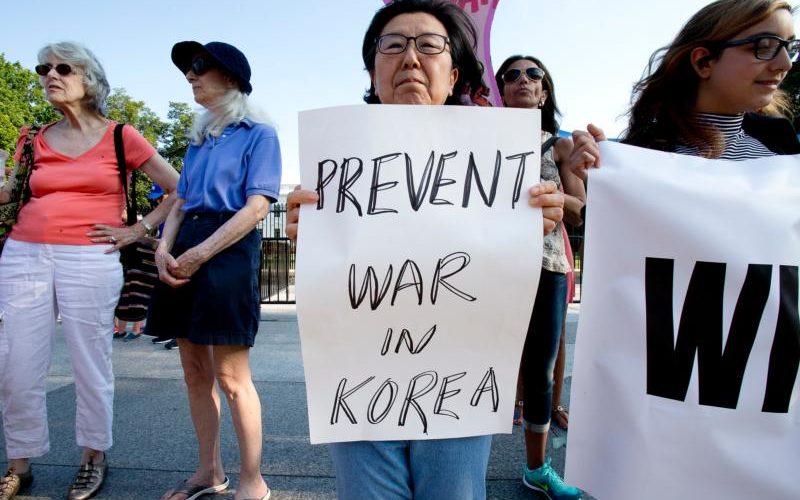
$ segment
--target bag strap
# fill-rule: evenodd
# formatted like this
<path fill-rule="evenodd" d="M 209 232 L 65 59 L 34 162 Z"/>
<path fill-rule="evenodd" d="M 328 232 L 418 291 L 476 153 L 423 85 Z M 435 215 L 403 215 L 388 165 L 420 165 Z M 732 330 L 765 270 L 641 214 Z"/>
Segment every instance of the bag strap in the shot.
<path fill-rule="evenodd" d="M 32 195 L 29 184 L 30 177 L 34 168 L 34 148 L 33 144 L 35 137 L 38 133 L 40 128 L 38 125 L 31 125 L 28 130 L 26 137 L 23 144 L 22 154 L 21 154 L 16 182 L 20 182 L 19 194 L 19 199 L 23 204 L 29 200 Z"/>
<path fill-rule="evenodd" d="M 541 155 L 544 156 L 544 154 L 561 138 L 556 135 L 549 137 L 542 145 L 541 150 Z"/>
<path fill-rule="evenodd" d="M 131 172 L 131 192 L 128 191 L 128 184 L 127 167 L 125 158 L 123 136 L 122 138 L 124 124 L 119 123 L 115 126 L 114 135 L 114 143 L 119 173 L 123 189 L 123 195 L 125 200 L 127 217 L 126 224 L 129 226 L 136 224 L 137 220 L 137 212 L 138 210 L 136 196 L 136 183 L 135 172 Z"/>

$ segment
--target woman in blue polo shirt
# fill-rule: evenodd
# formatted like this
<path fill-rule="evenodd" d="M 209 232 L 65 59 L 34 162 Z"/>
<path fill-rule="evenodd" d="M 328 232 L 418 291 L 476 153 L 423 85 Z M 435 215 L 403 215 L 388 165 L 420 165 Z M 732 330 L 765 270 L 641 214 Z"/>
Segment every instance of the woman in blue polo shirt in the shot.
<path fill-rule="evenodd" d="M 154 295 L 147 324 L 147 333 L 154 336 L 177 337 L 193 423 L 198 440 L 199 462 L 197 472 L 164 494 L 163 499 L 180 500 L 223 491 L 230 485 L 221 463 L 219 429 L 220 423 L 220 398 L 215 388 L 215 380 L 227 398 L 239 445 L 241 470 L 235 499 L 269 498 L 269 490 L 260 472 L 262 435 L 260 401 L 252 380 L 249 364 L 249 348 L 253 346 L 259 322 L 259 302 L 257 275 L 260 263 L 260 235 L 254 227 L 267 214 L 270 202 L 276 201 L 280 184 L 281 161 L 278 139 L 273 127 L 264 123 L 249 105 L 248 96 L 251 91 L 249 62 L 237 48 L 222 42 L 201 43 L 189 41 L 176 44 L 172 50 L 172 59 L 191 85 L 195 100 L 207 110 L 197 117 L 177 189 L 177 200 L 167 219 L 155 257 L 161 283 Z"/>

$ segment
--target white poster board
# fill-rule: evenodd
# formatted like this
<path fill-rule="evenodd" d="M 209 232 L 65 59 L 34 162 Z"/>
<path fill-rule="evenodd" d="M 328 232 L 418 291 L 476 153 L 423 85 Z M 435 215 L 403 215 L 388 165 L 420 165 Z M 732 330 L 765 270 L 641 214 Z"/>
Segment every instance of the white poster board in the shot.
<path fill-rule="evenodd" d="M 800 419 L 797 370 L 800 353 L 797 270 L 800 262 L 800 156 L 786 156 L 734 162 L 663 153 L 606 142 L 602 146 L 603 167 L 590 175 L 582 306 L 573 374 L 566 479 L 602 500 L 746 499 L 797 500 L 800 496 Z"/>
<path fill-rule="evenodd" d="M 538 283 L 543 245 L 541 211 L 528 206 L 528 188 L 539 180 L 540 118 L 538 111 L 451 106 L 403 106 L 361 105 L 301 112 L 299 119 L 302 187 L 320 192 L 320 203 L 302 207 L 297 250 L 296 298 L 307 391 L 311 442 L 444 438 L 510 432 L 518 365 Z"/>

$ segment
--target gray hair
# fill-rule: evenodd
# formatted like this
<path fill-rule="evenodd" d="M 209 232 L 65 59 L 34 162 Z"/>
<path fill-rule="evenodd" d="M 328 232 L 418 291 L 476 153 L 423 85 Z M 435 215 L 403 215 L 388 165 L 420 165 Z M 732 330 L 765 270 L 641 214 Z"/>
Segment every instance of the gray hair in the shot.
<path fill-rule="evenodd" d="M 51 57 L 81 69 L 83 74 L 86 96 L 85 100 L 87 104 L 103 116 L 107 116 L 106 100 L 111 90 L 103 68 L 96 56 L 87 48 L 75 42 L 62 42 L 45 45 L 38 53 L 38 62 L 43 65 Z"/>
<path fill-rule="evenodd" d="M 191 132 L 191 141 L 197 145 L 202 144 L 207 136 L 219 137 L 223 130 L 229 125 L 238 123 L 245 119 L 259 123 L 271 123 L 269 116 L 251 103 L 248 95 L 237 88 L 233 88 L 212 107 L 207 108 L 206 111 L 196 117 Z"/>

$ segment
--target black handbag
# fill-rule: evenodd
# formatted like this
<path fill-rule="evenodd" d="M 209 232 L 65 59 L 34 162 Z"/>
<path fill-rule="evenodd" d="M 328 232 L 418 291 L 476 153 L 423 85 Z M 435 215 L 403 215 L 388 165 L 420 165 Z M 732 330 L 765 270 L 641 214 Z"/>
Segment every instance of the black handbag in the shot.
<path fill-rule="evenodd" d="M 158 281 L 158 273 L 154 257 L 154 249 L 148 244 L 137 241 L 122 248 L 120 252 L 124 275 L 124 282 L 118 304 L 115 310 L 115 316 L 122 321 L 135 322 L 145 319 L 153 290 Z M 128 180 L 122 136 L 123 124 L 117 124 L 114 131 L 114 142 L 119 172 L 122 183 L 126 206 L 127 217 L 126 224 L 131 226 L 137 223 L 136 176 L 136 171 L 131 173 L 131 188 L 129 193 L 128 186 Z"/>
<path fill-rule="evenodd" d="M 21 156 L 18 162 L 12 178 L 8 181 L 14 182 L 9 201 L 0 205 L 0 254 L 22 207 L 24 203 L 30 199 L 31 193 L 29 186 L 29 181 L 34 165 L 33 141 L 40 127 L 34 125 L 29 128 L 27 135 L 23 143 Z M 4 165 L 0 165 L 0 168 L 4 168 Z"/>

